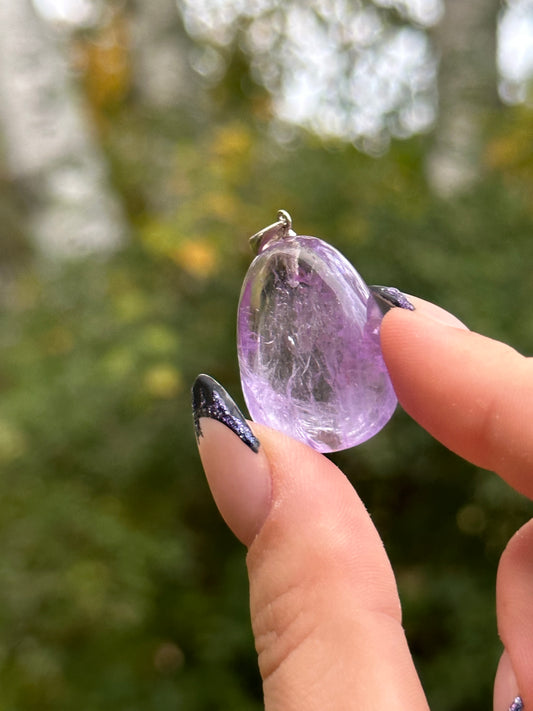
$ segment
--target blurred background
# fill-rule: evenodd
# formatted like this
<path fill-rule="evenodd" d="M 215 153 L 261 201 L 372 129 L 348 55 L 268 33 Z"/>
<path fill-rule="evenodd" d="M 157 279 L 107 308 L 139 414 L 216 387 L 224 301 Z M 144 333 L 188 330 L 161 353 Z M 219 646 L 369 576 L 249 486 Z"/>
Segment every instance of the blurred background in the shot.
<path fill-rule="evenodd" d="M 290 211 L 298 232 L 322 237 L 344 252 L 369 283 L 387 284 L 440 303 L 473 328 L 533 354 L 533 0 L 523 0 L 140 0 L 0 0 L 0 707 L 7 710 L 250 711 L 262 709 L 260 683 L 249 625 L 243 549 L 225 528 L 212 504 L 197 458 L 189 408 L 189 387 L 198 371 L 213 374 L 242 402 L 235 347 L 235 315 L 240 285 L 251 258 L 247 237 L 273 220 L 279 207 Z M 500 651 L 494 616 L 494 577 L 499 556 L 509 537 L 531 515 L 532 505 L 490 474 L 456 459 L 399 410 L 387 428 L 368 443 L 333 457 L 357 487 L 384 539 L 397 574 L 407 634 L 434 711 L 480 711 L 491 707 L 492 680 Z"/>

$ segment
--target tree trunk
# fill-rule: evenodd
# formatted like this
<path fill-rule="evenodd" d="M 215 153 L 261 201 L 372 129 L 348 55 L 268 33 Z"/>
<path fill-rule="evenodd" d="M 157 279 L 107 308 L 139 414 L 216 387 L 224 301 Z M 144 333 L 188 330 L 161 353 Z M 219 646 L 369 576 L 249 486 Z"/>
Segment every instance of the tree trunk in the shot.
<path fill-rule="evenodd" d="M 189 97 L 193 83 L 192 72 L 187 55 L 186 37 L 182 24 L 176 0 L 138 0 L 132 4 L 131 36 L 132 42 L 132 59 L 135 88 L 143 103 L 154 108 L 164 109 L 178 107 Z"/>
<path fill-rule="evenodd" d="M 28 229 L 42 253 L 51 257 L 62 257 L 108 251 L 117 247 L 123 240 L 127 231 L 121 208 L 108 179 L 105 159 L 93 135 L 79 96 L 70 80 L 68 64 L 60 45 L 60 37 L 35 13 L 30 0 L 0 0 L 0 122 L 5 144 L 5 157 L 11 174 L 29 196 Z"/>
<path fill-rule="evenodd" d="M 198 79 L 194 74 L 189 59 L 190 41 L 184 30 L 182 18 L 176 0 L 132 0 L 128 6 L 130 18 L 131 55 L 133 83 L 136 98 L 143 109 L 143 114 L 157 130 L 147 130 L 145 137 L 151 179 L 143 185 L 144 198 L 149 211 L 160 216 L 173 214 L 176 208 L 175 179 L 179 164 L 176 146 L 178 123 L 171 119 L 187 107 L 191 108 L 191 113 L 199 108 L 201 94 Z"/>
<path fill-rule="evenodd" d="M 439 111 L 432 148 L 429 153 L 427 164 L 427 172 L 429 183 L 435 192 L 444 197 L 453 197 L 473 186 L 483 173 L 483 132 L 487 116 L 498 105 L 496 53 L 496 33 L 500 0 L 446 0 L 444 17 L 434 32 L 435 47 L 440 60 L 438 88 L 439 94 Z"/>

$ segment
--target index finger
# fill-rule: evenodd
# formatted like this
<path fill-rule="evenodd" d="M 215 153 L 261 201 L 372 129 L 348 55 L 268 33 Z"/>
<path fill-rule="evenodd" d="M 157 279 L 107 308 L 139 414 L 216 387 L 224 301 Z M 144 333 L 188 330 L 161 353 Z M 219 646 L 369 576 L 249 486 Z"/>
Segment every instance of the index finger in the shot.
<path fill-rule="evenodd" d="M 454 452 L 478 466 L 495 471 L 518 491 L 533 499 L 533 360 L 521 355 L 509 346 L 458 326 L 445 323 L 445 319 L 436 320 L 433 306 L 417 300 L 416 311 L 392 309 L 383 320 L 381 334 L 383 354 L 400 403 L 409 414 L 437 439 Z"/>

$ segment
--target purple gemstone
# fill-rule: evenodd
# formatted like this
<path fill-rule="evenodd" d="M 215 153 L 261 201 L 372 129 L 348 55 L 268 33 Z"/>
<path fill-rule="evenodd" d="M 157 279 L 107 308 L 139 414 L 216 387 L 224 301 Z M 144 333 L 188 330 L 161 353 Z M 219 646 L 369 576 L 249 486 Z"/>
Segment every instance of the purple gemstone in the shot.
<path fill-rule="evenodd" d="M 382 313 L 361 277 L 345 257 L 328 244 L 314 237 L 292 236 L 268 243 L 253 261 L 244 280 L 240 298 L 237 327 L 239 364 L 244 395 L 250 414 L 254 420 L 284 432 L 322 452 L 336 451 L 360 444 L 378 432 L 390 418 L 398 403 L 381 354 L 379 335 Z"/>

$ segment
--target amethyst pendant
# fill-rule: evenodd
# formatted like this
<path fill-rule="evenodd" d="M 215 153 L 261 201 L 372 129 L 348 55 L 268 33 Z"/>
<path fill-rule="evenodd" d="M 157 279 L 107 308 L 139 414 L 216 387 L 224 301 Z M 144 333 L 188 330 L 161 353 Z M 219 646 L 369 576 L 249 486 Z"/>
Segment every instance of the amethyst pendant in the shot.
<path fill-rule="evenodd" d="M 242 386 L 247 406 L 253 419 L 286 433 L 322 452 L 342 450 L 364 442 L 378 432 L 393 415 L 397 400 L 381 354 L 379 335 L 382 313 L 366 284 L 346 258 L 330 245 L 314 237 L 297 235 L 292 231 L 289 215 L 280 211 L 280 221 L 254 236 L 259 251 L 247 273 L 242 288 L 238 312 L 238 352 Z"/>

